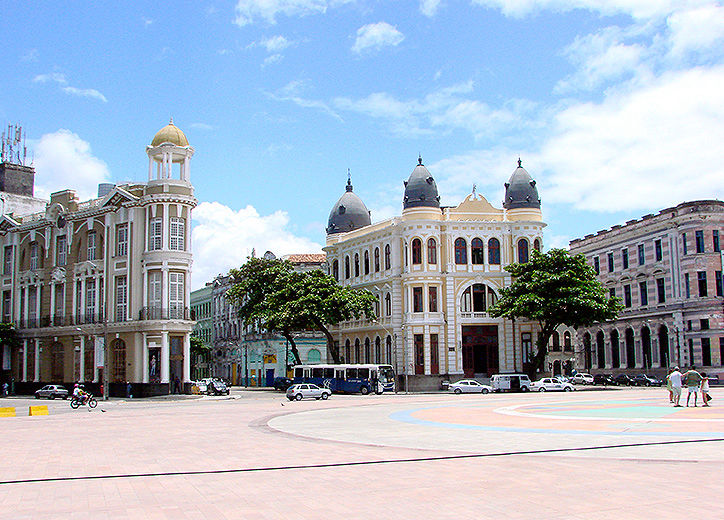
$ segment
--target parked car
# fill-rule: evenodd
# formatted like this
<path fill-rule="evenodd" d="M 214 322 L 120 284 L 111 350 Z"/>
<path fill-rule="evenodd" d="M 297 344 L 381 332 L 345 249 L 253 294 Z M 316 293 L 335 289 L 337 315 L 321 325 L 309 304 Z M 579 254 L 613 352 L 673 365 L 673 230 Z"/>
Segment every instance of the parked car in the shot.
<path fill-rule="evenodd" d="M 663 382 L 659 379 L 649 376 L 645 374 L 636 374 L 632 379 L 632 384 L 636 386 L 662 386 Z"/>
<path fill-rule="evenodd" d="M 578 373 L 571 378 L 570 382 L 574 384 L 589 385 L 594 385 L 594 378 L 591 374 L 585 373 Z"/>
<path fill-rule="evenodd" d="M 575 389 L 573 385 L 566 382 L 562 382 L 557 379 L 550 377 L 552 378 L 543 378 L 531 384 L 531 390 L 540 392 L 551 391 L 574 391 Z"/>
<path fill-rule="evenodd" d="M 299 401 L 306 398 L 322 399 L 325 400 L 331 396 L 331 391 L 326 388 L 321 388 L 315 384 L 307 383 L 295 384 L 289 387 L 286 392 L 286 396 L 290 401 L 295 400 Z"/>
<path fill-rule="evenodd" d="M 614 377 L 614 381 L 616 385 L 623 386 L 629 386 L 633 385 L 633 380 L 631 377 L 624 373 L 620 373 Z"/>
<path fill-rule="evenodd" d="M 616 385 L 613 376 L 610 374 L 595 374 L 593 385 Z"/>
<path fill-rule="evenodd" d="M 556 375 L 551 377 L 554 379 L 562 383 L 565 383 L 570 382 L 570 378 L 566 376 L 562 375 Z"/>
<path fill-rule="evenodd" d="M 293 384 L 293 380 L 289 378 L 285 377 L 276 377 L 273 382 L 273 386 L 275 390 L 285 391 Z"/>
<path fill-rule="evenodd" d="M 35 392 L 35 399 L 44 398 L 53 399 L 58 398 L 67 399 L 69 394 L 68 390 L 64 387 L 60 385 L 46 385 Z"/>
<path fill-rule="evenodd" d="M 465 379 L 449 385 L 447 390 L 454 392 L 455 394 L 468 393 L 479 393 L 486 394 L 493 391 L 492 387 L 488 385 L 485 385 L 473 379 Z"/>
<path fill-rule="evenodd" d="M 526 392 L 531 389 L 531 382 L 527 374 L 496 374 L 491 377 L 491 385 L 494 392 L 513 391 L 519 391 Z"/>
<path fill-rule="evenodd" d="M 219 378 L 208 378 L 204 380 L 207 386 L 206 394 L 211 395 L 230 395 L 230 390 L 225 381 Z"/>
<path fill-rule="evenodd" d="M 199 394 L 203 394 L 207 393 L 208 389 L 208 386 L 206 380 L 200 380 L 193 382 L 193 386 L 195 386 L 198 388 L 198 392 Z"/>

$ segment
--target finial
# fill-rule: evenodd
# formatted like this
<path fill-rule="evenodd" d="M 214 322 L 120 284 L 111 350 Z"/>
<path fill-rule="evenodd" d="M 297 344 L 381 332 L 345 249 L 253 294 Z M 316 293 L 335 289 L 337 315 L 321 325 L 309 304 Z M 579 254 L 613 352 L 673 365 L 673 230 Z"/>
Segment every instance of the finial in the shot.
<path fill-rule="evenodd" d="M 169 124 L 172 125 L 173 125 L 173 117 L 170 117 L 170 121 Z"/>
<path fill-rule="evenodd" d="M 353 191 L 353 187 L 351 181 L 351 173 L 349 167 L 348 170 L 348 177 L 346 189 L 347 192 Z"/>
<path fill-rule="evenodd" d="M 520 156 L 518 159 L 518 167 L 522 167 L 522 162 Z"/>
<path fill-rule="evenodd" d="M 419 154 L 418 161 L 418 165 L 422 166 L 422 161 L 421 154 Z"/>
<path fill-rule="evenodd" d="M 473 182 L 472 191 L 473 198 L 476 198 L 476 184 L 474 183 Z"/>

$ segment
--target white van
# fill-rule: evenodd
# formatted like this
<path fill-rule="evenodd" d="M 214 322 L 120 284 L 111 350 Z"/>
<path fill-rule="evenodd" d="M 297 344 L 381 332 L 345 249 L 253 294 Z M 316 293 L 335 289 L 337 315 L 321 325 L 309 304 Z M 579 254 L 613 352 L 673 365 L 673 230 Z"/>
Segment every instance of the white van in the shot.
<path fill-rule="evenodd" d="M 496 374 L 491 377 L 490 383 L 495 393 L 496 392 L 510 391 L 517 392 L 515 391 L 528 392 L 531 388 L 531 382 L 527 374 Z"/>

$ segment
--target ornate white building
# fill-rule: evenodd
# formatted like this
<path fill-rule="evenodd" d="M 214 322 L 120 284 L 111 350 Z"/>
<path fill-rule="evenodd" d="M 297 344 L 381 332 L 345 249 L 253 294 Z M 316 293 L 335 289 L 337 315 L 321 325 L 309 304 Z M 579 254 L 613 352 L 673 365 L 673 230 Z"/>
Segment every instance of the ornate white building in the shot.
<path fill-rule="evenodd" d="M 405 185 L 402 215 L 372 225 L 369 212 L 348 181 L 346 191 L 332 208 L 328 222 L 326 252 L 332 275 L 342 284 L 370 290 L 377 296 L 377 321 L 364 320 L 342 323 L 334 331 L 341 356 L 348 362 L 379 362 L 392 364 L 399 375 L 406 375 L 411 389 L 438 388 L 440 381 L 454 377 L 487 377 L 494 373 L 523 370 L 531 352 L 537 324 L 494 318 L 486 312 L 497 300 L 501 289 L 512 283 L 504 267 L 513 262 L 527 262 L 531 249 L 541 249 L 544 224 L 535 182 L 520 163 L 506 186 L 506 198 L 502 208 L 496 208 L 481 195 L 472 193 L 456 207 L 441 207 L 435 181 L 420 159 Z"/>
<path fill-rule="evenodd" d="M 44 212 L 24 215 L 4 215 L 0 221 L 0 249 L 3 253 L 2 288 L 2 321 L 16 323 L 23 345 L 12 352 L 12 376 L 19 392 L 30 392 L 40 384 L 82 381 L 101 383 L 103 366 L 108 366 L 111 395 L 125 393 L 126 381 L 134 384 L 133 394 L 138 396 L 166 393 L 177 378 L 181 384 L 190 380 L 189 338 L 193 325 L 189 312 L 192 257 L 190 236 L 191 211 L 197 205 L 190 179 L 190 160 L 194 153 L 183 132 L 171 123 L 157 133 L 146 150 L 148 157 L 148 182 L 101 187 L 98 198 L 81 202 L 72 189 L 53 193 Z M 110 356 L 105 365 L 103 357 L 104 351 Z"/>

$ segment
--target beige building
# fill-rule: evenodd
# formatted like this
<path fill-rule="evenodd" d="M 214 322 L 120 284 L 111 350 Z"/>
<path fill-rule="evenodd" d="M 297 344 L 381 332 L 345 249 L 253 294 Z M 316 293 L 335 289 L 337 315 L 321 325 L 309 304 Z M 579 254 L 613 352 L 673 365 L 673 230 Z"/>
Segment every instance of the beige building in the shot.
<path fill-rule="evenodd" d="M 126 381 L 134 384 L 134 396 L 159 394 L 190 380 L 189 338 L 194 323 L 190 320 L 191 230 L 191 213 L 196 204 L 190 179 L 190 160 L 194 152 L 182 131 L 171 123 L 157 133 L 146 150 L 148 158 L 148 181 L 101 188 L 105 195 L 81 202 L 72 189 L 53 193 L 44 211 L 22 215 L 4 215 L 0 221 L 0 249 L 3 253 L 2 286 L 2 321 L 17 323 L 22 345 L 12 352 L 11 376 L 19 392 L 30 392 L 40 384 L 85 381 L 97 393 L 106 365 L 111 395 L 125 393 Z"/>
<path fill-rule="evenodd" d="M 334 331 L 341 356 L 348 362 L 393 364 L 398 375 L 405 375 L 412 390 L 438 388 L 442 380 L 466 377 L 489 377 L 492 373 L 522 371 L 530 356 L 537 325 L 526 321 L 512 321 L 490 316 L 488 310 L 497 300 L 501 289 L 510 285 L 512 279 L 503 267 L 513 262 L 527 262 L 532 249 L 541 249 L 544 224 L 535 182 L 520 163 L 506 186 L 506 198 L 501 209 L 474 192 L 457 206 L 441 208 L 435 180 L 420 159 L 405 185 L 402 215 L 373 224 L 366 206 L 354 192 L 350 180 L 344 193 L 333 207 L 329 217 L 325 250 L 332 274 L 341 284 L 369 290 L 377 296 L 377 321 L 362 320 L 342 323 Z"/>

